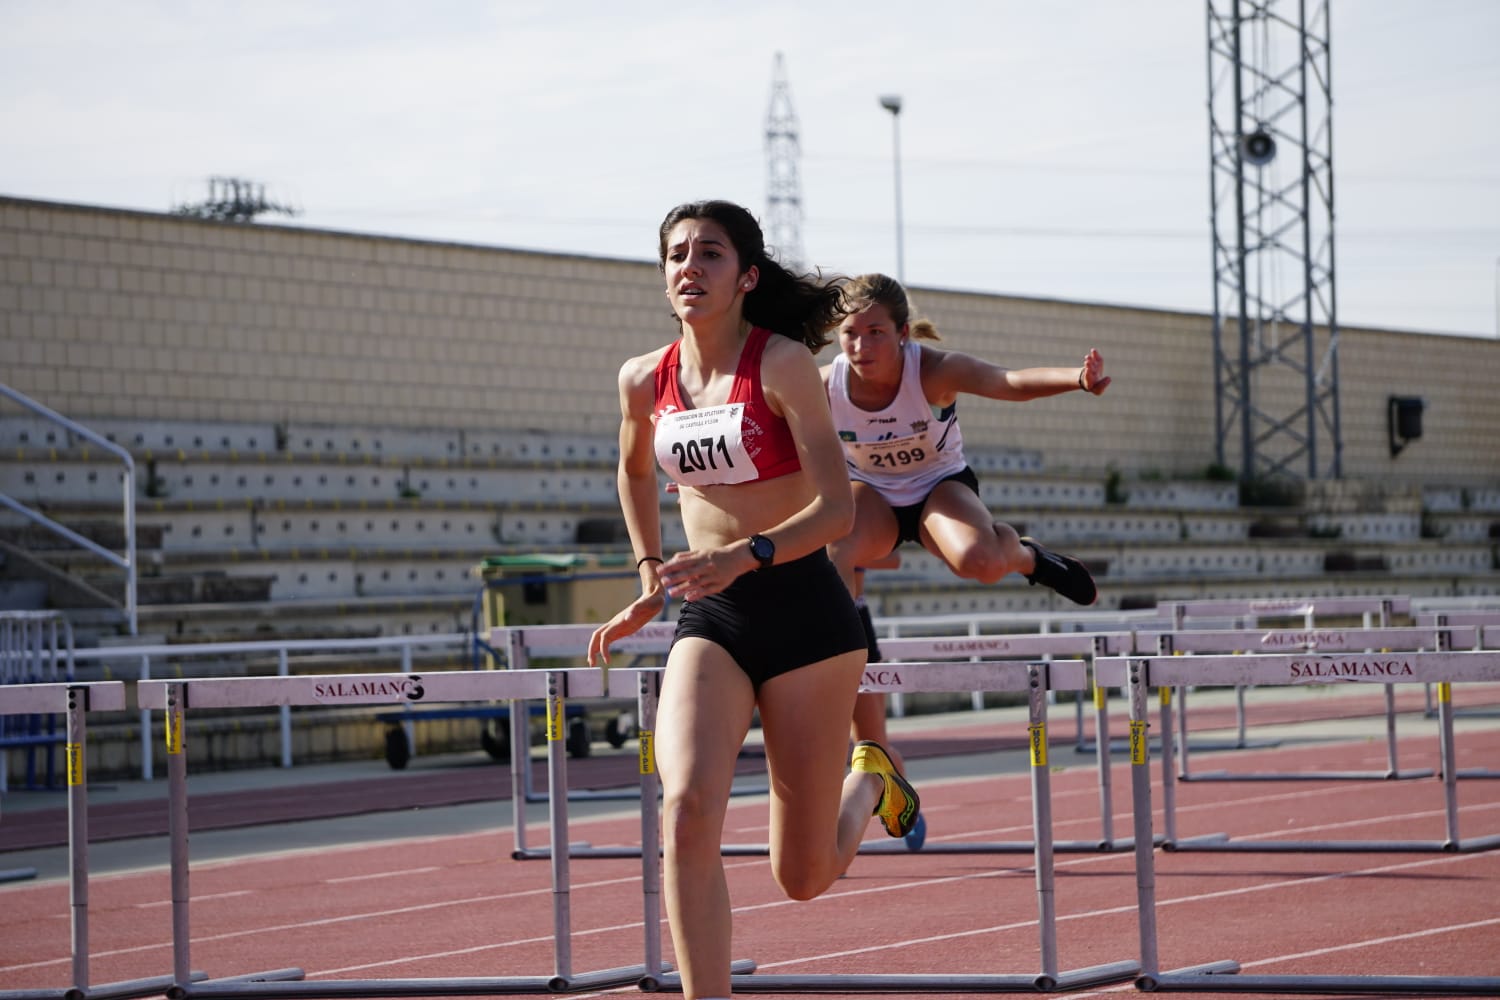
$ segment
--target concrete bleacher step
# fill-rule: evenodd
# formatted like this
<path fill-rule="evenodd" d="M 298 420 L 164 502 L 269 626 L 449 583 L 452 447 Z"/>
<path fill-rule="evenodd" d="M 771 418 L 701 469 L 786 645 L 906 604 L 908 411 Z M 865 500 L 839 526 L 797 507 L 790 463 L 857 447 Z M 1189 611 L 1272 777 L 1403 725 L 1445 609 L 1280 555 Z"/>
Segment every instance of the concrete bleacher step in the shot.
<path fill-rule="evenodd" d="M 613 461 L 424 459 L 420 457 L 335 459 L 314 455 L 173 455 L 141 457 L 135 473 L 137 499 L 206 504 L 240 504 L 252 501 L 336 501 L 373 504 L 408 499 L 485 503 L 534 503 L 568 496 L 575 502 L 617 502 Z M 0 491 L 27 503 L 120 504 L 124 472 L 114 457 L 96 449 L 92 452 L 0 454 Z"/>
<path fill-rule="evenodd" d="M 91 430 L 137 455 L 207 454 L 245 456 L 293 454 L 330 457 L 337 461 L 394 456 L 431 460 L 490 459 L 526 461 L 616 461 L 618 453 L 615 435 L 566 434 L 532 429 L 487 430 L 398 428 L 340 424 L 186 421 L 97 418 L 89 421 Z M 0 416 L 0 449 L 78 450 L 87 444 L 52 422 L 37 416 Z"/>
<path fill-rule="evenodd" d="M 1379 596 L 1397 589 L 1414 597 L 1453 598 L 1500 594 L 1495 574 L 1470 577 L 1441 575 L 1401 577 L 1397 582 L 1386 572 L 1348 572 L 1267 578 L 1182 576 L 1130 581 L 1097 578 L 1099 597 L 1093 611 L 1127 611 L 1155 607 L 1159 602 L 1211 598 L 1275 599 L 1280 597 Z M 1031 586 L 1014 575 L 990 586 L 952 581 L 945 584 L 880 583 L 872 577 L 866 583 L 866 598 L 876 616 L 899 617 L 975 614 L 1057 614 L 1080 610 L 1077 606 L 1042 586 Z"/>
<path fill-rule="evenodd" d="M 347 633 L 367 635 L 409 635 L 442 634 L 469 630 L 473 618 L 477 589 L 467 593 L 423 596 L 380 596 L 334 599 L 307 599 L 142 606 L 139 610 L 139 632 L 204 641 L 207 636 L 229 637 L 229 641 L 290 637 L 335 637 Z"/>
<path fill-rule="evenodd" d="M 39 553 L 63 553 L 80 551 L 75 544 L 47 528 L 12 515 L 10 519 L 0 520 L 0 541 Z M 70 517 L 63 511 L 54 509 L 58 520 L 75 533 L 104 548 L 119 551 L 124 551 L 126 537 L 121 518 L 98 516 L 80 518 Z M 137 523 L 135 530 L 135 542 L 138 549 L 158 548 L 163 544 L 164 532 L 162 527 Z"/>
<path fill-rule="evenodd" d="M 402 630 L 441 628 L 474 594 L 473 565 L 494 552 L 624 549 L 628 544 L 616 494 L 617 443 L 611 435 L 255 423 L 121 420 L 95 422 L 95 427 L 136 455 L 143 615 L 165 615 L 174 628 L 192 630 L 180 608 L 200 609 L 208 633 L 339 621 L 321 608 L 348 603 L 362 627 L 377 627 L 380 600 L 410 601 L 424 609 L 399 619 Z M 1195 594 L 1219 588 L 1384 572 L 1403 580 L 1450 576 L 1449 590 L 1495 587 L 1495 542 L 1500 539 L 1500 488 L 1426 486 L 1423 490 L 1390 490 L 1379 484 L 1322 484 L 1308 492 L 1313 502 L 1295 507 L 1242 507 L 1238 484 L 1200 479 L 1135 479 L 1050 472 L 1036 450 L 970 449 L 984 498 L 998 518 L 1095 566 L 1102 589 L 1132 601 L 1134 592 L 1191 581 Z M 0 418 L 0 490 L 37 503 L 67 522 L 120 519 L 120 471 L 116 459 L 43 422 Z M 938 561 L 907 545 L 903 570 L 872 586 L 966 589 Z M 1050 608 L 1050 595 L 1013 577 L 998 587 L 1012 606 Z M 687 544 L 674 496 L 662 494 L 663 547 L 673 551 Z M 45 558 L 82 578 L 88 560 L 47 552 Z M 263 601 L 245 600 L 245 591 L 270 581 Z M 190 602 L 160 609 L 157 596 Z M 232 624 L 237 613 L 254 624 Z"/>
<path fill-rule="evenodd" d="M 139 575 L 136 581 L 136 600 L 139 605 L 219 603 L 265 601 L 270 599 L 274 578 L 264 574 L 246 575 L 233 575 L 216 568 L 206 568 L 197 571 Z M 125 579 L 122 571 L 104 573 L 84 573 L 81 578 L 93 589 L 106 595 L 117 605 L 123 603 L 125 595 Z M 76 607 L 94 607 L 94 601 L 65 605 Z M 54 602 L 63 599 L 54 595 Z"/>

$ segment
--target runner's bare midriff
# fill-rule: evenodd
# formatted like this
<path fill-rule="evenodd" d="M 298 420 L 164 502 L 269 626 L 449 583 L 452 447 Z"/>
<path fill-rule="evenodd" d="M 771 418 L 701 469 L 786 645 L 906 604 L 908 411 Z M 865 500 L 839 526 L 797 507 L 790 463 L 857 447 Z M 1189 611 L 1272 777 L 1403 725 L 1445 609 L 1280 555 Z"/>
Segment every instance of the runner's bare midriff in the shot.
<path fill-rule="evenodd" d="M 800 471 L 780 477 L 743 484 L 698 487 L 680 487 L 681 511 L 684 528 L 690 548 L 696 550 L 726 545 L 775 527 L 810 504 L 814 497 L 811 481 L 805 472 Z"/>

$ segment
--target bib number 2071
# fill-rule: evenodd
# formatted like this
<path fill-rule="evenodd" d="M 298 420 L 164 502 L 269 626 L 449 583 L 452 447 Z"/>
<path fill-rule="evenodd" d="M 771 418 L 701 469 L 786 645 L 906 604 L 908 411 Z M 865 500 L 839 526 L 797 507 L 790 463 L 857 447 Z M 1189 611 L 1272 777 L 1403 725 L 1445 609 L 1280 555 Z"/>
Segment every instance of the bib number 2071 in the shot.
<path fill-rule="evenodd" d="M 724 435 L 716 437 L 705 437 L 694 440 L 672 442 L 671 448 L 677 459 L 680 472 L 685 475 L 695 471 L 703 471 L 707 469 L 721 469 L 720 460 L 723 468 L 732 469 L 734 465 L 727 446 Z"/>

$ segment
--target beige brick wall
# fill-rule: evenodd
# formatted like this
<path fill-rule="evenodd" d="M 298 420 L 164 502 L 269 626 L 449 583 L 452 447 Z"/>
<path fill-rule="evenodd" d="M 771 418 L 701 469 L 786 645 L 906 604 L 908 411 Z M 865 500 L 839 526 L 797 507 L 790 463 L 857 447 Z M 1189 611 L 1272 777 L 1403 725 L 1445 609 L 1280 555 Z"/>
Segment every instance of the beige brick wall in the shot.
<path fill-rule="evenodd" d="M 0 198 L 0 380 L 73 418 L 359 424 L 375 427 L 545 430 L 613 436 L 618 418 L 614 378 L 622 359 L 663 343 L 675 333 L 653 263 L 547 254 L 259 225 L 227 225 L 162 215 Z M 1012 366 L 1076 363 L 1090 346 L 1100 348 L 1116 383 L 1104 397 L 1065 396 L 1016 406 L 969 399 L 960 404 L 966 439 L 974 446 L 1017 446 L 1041 451 L 1048 469 L 1102 474 L 1110 464 L 1126 472 L 1199 472 L 1215 457 L 1211 320 L 1206 315 L 919 289 L 912 290 L 918 310 L 934 320 L 948 345 Z M 1500 394 L 1493 392 L 1500 342 L 1470 338 L 1344 328 L 1339 353 L 1345 475 L 1407 482 L 1500 479 Z M 1391 393 L 1426 397 L 1423 439 L 1392 460 L 1387 448 L 1386 399 Z"/>

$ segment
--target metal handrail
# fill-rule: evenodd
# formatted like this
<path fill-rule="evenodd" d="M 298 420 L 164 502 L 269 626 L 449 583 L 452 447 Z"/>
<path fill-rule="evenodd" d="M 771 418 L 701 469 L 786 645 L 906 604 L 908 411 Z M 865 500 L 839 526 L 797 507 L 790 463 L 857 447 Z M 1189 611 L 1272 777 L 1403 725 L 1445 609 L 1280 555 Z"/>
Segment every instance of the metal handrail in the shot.
<path fill-rule="evenodd" d="M 120 460 L 124 467 L 123 486 L 125 553 L 123 557 L 7 495 L 0 493 L 0 504 L 125 571 L 124 611 L 130 636 L 138 634 L 136 541 L 135 532 L 135 462 L 128 451 L 91 429 L 70 419 L 8 386 L 0 382 L 0 393 L 19 405 L 98 446 Z"/>

